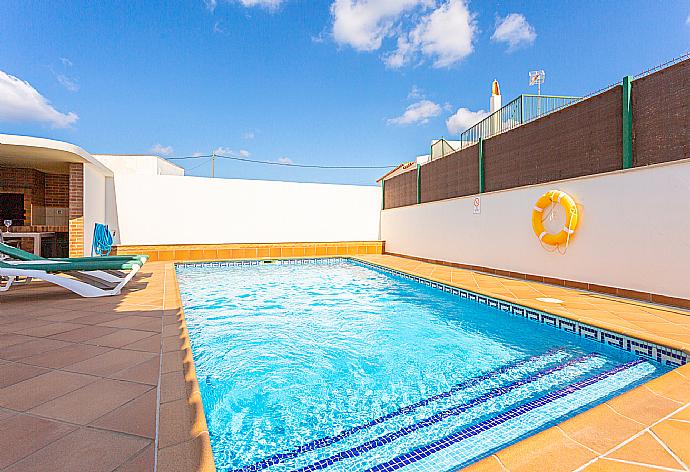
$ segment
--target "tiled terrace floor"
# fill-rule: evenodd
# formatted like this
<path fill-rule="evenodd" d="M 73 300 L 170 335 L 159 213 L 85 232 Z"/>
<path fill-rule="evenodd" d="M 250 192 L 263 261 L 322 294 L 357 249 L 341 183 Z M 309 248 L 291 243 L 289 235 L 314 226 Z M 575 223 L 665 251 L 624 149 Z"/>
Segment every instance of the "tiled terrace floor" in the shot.
<path fill-rule="evenodd" d="M 80 299 L 66 291 L 39 283 L 0 295 L 0 471 L 152 471 L 154 466 L 156 430 L 158 435 L 158 471 L 208 470 L 208 434 L 199 418 L 198 394 L 171 263 L 148 263 L 122 296 L 99 299 Z M 635 389 L 559 425 L 508 448 L 469 468 L 479 471 L 591 470 L 687 470 L 690 463 L 690 364 Z M 618 331 L 687 350 L 690 345 L 690 312 L 530 282 L 510 279 L 383 255 L 366 255 L 362 259 Z M 564 300 L 559 306 L 537 301 L 541 296 Z"/>

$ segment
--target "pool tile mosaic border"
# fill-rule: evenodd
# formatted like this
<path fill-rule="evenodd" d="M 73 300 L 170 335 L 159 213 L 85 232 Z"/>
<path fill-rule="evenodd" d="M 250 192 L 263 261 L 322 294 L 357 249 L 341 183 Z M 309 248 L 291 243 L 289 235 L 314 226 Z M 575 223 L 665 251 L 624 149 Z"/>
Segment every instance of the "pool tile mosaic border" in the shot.
<path fill-rule="evenodd" d="M 670 366 L 682 366 L 689 362 L 688 355 L 682 351 L 586 324 L 581 322 L 509 302 L 431 280 L 367 261 L 346 257 L 328 257 L 326 258 L 289 259 L 261 260 L 238 260 L 213 262 L 179 263 L 175 267 L 189 268 L 194 267 L 213 267 L 250 266 L 267 264 L 288 265 L 317 264 L 335 264 L 347 261 L 377 269 L 475 302 L 558 329 L 575 334 L 581 337 L 619 348 Z"/>

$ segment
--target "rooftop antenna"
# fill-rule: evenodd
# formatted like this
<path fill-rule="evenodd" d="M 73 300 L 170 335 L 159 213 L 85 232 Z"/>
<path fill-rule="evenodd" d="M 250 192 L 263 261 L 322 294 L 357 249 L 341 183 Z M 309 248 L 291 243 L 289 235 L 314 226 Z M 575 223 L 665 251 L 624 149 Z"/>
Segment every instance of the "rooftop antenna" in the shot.
<path fill-rule="evenodd" d="M 540 113 L 540 102 L 541 104 L 540 95 L 540 88 L 542 83 L 544 83 L 545 78 L 545 74 L 544 70 L 538 70 L 534 71 L 529 71 L 529 85 L 532 86 L 536 84 L 538 88 L 537 111 L 537 115 L 541 114 Z"/>

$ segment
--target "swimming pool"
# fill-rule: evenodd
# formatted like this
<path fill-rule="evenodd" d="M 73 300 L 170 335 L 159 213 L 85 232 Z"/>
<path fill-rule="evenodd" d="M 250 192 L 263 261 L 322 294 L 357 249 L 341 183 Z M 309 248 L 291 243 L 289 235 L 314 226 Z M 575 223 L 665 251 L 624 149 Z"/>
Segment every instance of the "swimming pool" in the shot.
<path fill-rule="evenodd" d="M 195 265 L 177 267 L 178 279 L 217 470 L 310 471 L 314 470 L 367 471 L 417 470 L 438 471 L 457 469 L 669 370 L 662 364 L 559 330 L 352 261 L 333 259 L 293 264 Z"/>

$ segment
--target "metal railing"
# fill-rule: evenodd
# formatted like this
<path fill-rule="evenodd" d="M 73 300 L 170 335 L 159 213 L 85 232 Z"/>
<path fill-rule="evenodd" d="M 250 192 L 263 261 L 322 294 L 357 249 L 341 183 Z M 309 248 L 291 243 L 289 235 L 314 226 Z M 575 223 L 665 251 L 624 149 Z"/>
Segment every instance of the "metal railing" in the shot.
<path fill-rule="evenodd" d="M 510 130 L 553 112 L 571 105 L 581 100 L 581 97 L 522 94 L 481 121 L 460 134 L 460 150 L 475 144 L 481 139 L 485 139 Z"/>

